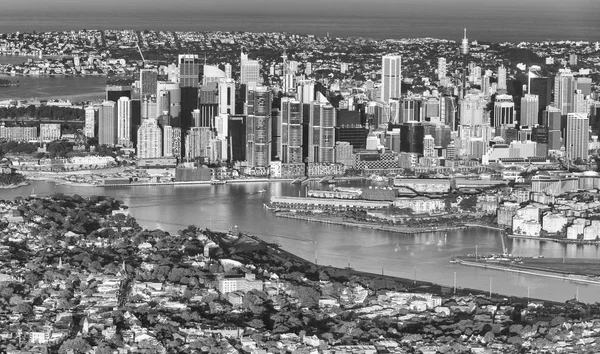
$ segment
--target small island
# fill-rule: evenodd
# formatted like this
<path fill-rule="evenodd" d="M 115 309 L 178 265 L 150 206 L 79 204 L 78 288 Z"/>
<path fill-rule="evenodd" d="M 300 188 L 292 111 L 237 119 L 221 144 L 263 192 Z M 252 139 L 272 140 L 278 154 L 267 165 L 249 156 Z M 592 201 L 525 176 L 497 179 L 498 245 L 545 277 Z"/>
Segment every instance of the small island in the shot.
<path fill-rule="evenodd" d="M 15 188 L 26 185 L 28 184 L 25 176 L 19 173 L 0 173 L 0 188 Z"/>
<path fill-rule="evenodd" d="M 4 79 L 0 79 L 0 87 L 7 87 L 18 86 L 20 85 L 19 81 L 12 81 Z"/>

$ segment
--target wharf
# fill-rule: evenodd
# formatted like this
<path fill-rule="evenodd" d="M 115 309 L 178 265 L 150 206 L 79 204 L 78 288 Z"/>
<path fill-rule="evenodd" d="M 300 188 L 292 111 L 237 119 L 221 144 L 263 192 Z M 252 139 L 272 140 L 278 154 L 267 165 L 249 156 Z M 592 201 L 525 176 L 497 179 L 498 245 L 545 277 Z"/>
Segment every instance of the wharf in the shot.
<path fill-rule="evenodd" d="M 558 243 L 565 244 L 581 244 L 600 245 L 600 240 L 581 240 L 561 238 L 542 237 L 536 236 L 522 235 L 518 235 L 510 234 L 506 237 L 516 239 L 525 239 L 541 241 L 545 241 Z"/>
<path fill-rule="evenodd" d="M 434 227 L 426 228 L 411 228 L 404 226 L 390 226 L 378 224 L 374 224 L 344 221 L 323 219 L 322 218 L 299 215 L 294 215 L 289 213 L 279 212 L 275 214 L 278 217 L 301 220 L 336 225 L 369 229 L 391 232 L 409 235 L 425 233 L 449 231 L 466 228 L 463 226 Z"/>
<path fill-rule="evenodd" d="M 216 184 L 212 181 L 180 181 L 176 182 L 150 182 L 119 184 L 104 184 L 96 185 L 96 187 L 117 188 L 125 187 L 146 186 L 166 186 L 197 185 L 207 185 Z M 232 184 L 255 183 L 271 183 L 288 182 L 292 179 L 265 179 L 246 179 L 224 180 L 225 183 L 221 184 Z"/>
<path fill-rule="evenodd" d="M 516 273 L 557 279 L 569 281 L 577 283 L 596 285 L 600 285 L 600 279 L 596 278 L 592 278 L 585 275 L 580 275 L 566 272 L 554 271 L 551 269 L 545 269 L 540 267 L 524 265 L 509 264 L 498 262 L 486 262 L 482 261 L 468 260 L 457 258 L 458 263 L 462 265 L 482 268 Z"/>

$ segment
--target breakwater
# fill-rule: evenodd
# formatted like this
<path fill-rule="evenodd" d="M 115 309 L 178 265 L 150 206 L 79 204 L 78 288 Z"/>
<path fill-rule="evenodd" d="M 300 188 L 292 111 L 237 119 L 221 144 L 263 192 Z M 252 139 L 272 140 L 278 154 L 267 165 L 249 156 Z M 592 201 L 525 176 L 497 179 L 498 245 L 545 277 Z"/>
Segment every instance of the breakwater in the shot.
<path fill-rule="evenodd" d="M 543 277 L 570 281 L 577 283 L 596 285 L 600 285 L 600 280 L 596 279 L 591 279 L 586 276 L 582 275 L 569 274 L 557 272 L 553 272 L 549 270 L 542 270 L 536 267 L 527 268 L 527 266 L 521 266 L 517 267 L 513 266 L 505 265 L 498 263 L 490 264 L 492 263 L 472 261 L 461 259 L 456 260 L 462 265 L 496 270 Z"/>

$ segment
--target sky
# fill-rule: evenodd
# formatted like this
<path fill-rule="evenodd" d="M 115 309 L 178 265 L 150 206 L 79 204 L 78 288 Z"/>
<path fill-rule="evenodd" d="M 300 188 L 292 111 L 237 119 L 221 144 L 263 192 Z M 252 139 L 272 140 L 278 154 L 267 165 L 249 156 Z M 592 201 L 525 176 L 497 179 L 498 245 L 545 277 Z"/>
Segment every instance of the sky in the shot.
<path fill-rule="evenodd" d="M 70 11 L 79 12 L 108 10 L 116 12 L 137 9 L 151 12 L 156 11 L 169 11 L 185 9 L 192 12 L 198 11 L 217 12 L 228 11 L 275 12 L 280 13 L 291 11 L 298 11 L 308 13 L 339 11 L 369 12 L 379 14 L 385 14 L 391 11 L 401 11 L 405 9 L 427 11 L 438 11 L 462 9 L 467 10 L 471 8 L 486 9 L 510 8 L 517 10 L 533 10 L 542 8 L 546 10 L 560 11 L 600 9 L 600 1 L 596 0 L 504 0 L 500 1 L 480 0 L 344 0 L 197 0 L 111 0 L 93 1 L 71 0 L 0 0 L 0 5 L 3 12 L 14 13 L 35 11 L 54 12 Z"/>

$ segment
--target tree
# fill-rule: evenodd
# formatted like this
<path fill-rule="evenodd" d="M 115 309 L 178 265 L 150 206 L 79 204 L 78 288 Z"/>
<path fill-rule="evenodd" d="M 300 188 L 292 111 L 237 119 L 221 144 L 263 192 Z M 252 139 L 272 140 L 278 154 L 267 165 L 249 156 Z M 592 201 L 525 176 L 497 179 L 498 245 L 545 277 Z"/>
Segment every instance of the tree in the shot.
<path fill-rule="evenodd" d="M 82 353 L 87 353 L 91 348 L 90 344 L 81 337 L 77 337 L 73 339 L 68 339 L 60 346 L 59 350 L 59 354 L 65 354 L 71 350 L 76 354 Z"/>

